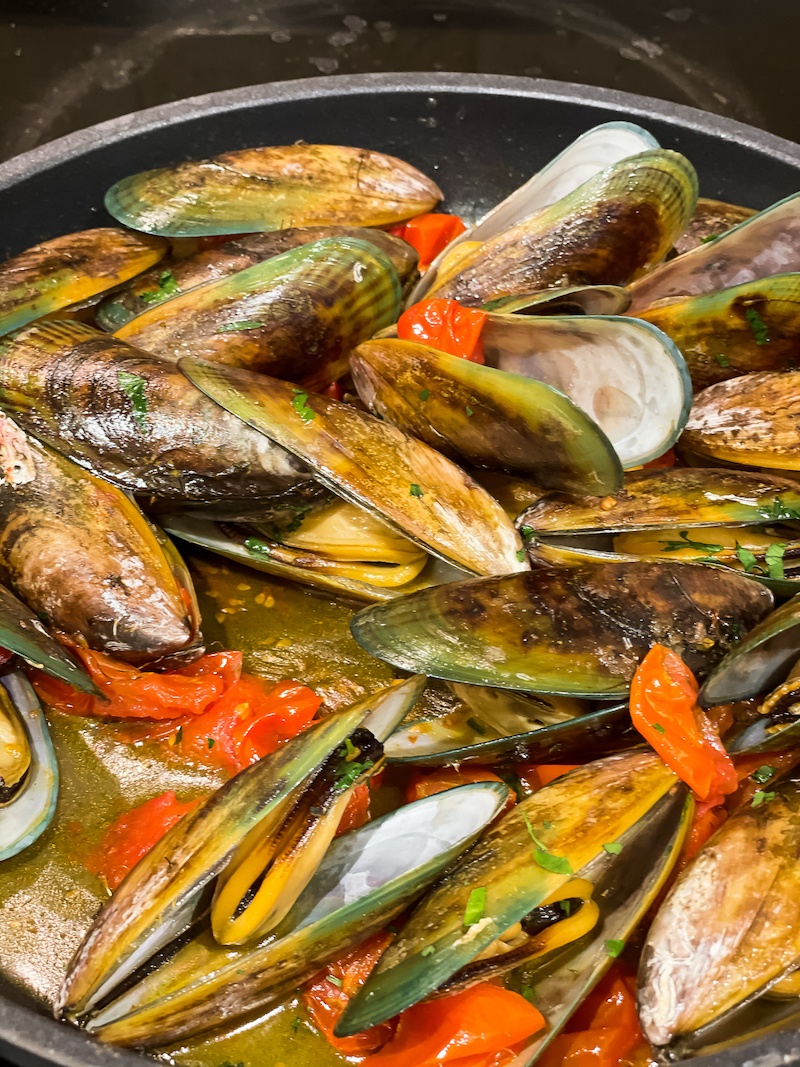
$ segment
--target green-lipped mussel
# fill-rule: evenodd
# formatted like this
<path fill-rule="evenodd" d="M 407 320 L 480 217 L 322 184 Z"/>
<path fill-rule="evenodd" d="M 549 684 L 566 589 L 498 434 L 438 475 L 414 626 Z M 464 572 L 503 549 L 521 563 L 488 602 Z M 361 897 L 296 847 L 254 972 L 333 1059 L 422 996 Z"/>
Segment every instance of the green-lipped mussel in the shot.
<path fill-rule="evenodd" d="M 675 242 L 674 249 L 677 254 L 682 254 L 713 240 L 756 214 L 755 209 L 732 204 L 722 201 L 698 197 L 694 215 L 681 236 Z"/>

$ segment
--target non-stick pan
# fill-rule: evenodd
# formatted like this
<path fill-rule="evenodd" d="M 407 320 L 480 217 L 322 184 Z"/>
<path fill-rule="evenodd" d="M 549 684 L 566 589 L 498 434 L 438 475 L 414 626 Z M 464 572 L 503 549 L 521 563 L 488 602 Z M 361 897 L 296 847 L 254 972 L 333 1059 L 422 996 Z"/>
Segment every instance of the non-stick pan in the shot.
<path fill-rule="evenodd" d="M 234 148 L 299 140 L 358 145 L 396 154 L 434 176 L 446 192 L 448 209 L 472 218 L 489 208 L 589 126 L 612 119 L 627 118 L 646 126 L 664 146 L 685 152 L 699 171 L 702 195 L 761 208 L 800 189 L 800 147 L 754 128 L 686 107 L 622 93 L 571 84 L 488 75 L 416 73 L 319 78 L 256 86 L 201 96 L 128 115 L 54 141 L 0 165 L 0 258 L 5 258 L 45 238 L 111 221 L 102 208 L 103 194 L 114 181 L 131 172 Z M 17 1065 L 76 1067 L 137 1067 L 142 1057 L 104 1047 L 46 1016 L 14 989 L 0 986 L 0 1053 Z M 703 1067 L 775 1067 L 800 1063 L 800 1032 L 784 1031 L 744 1043 L 737 1051 L 691 1061 Z M 255 1067 L 273 1067 L 266 1057 Z"/>

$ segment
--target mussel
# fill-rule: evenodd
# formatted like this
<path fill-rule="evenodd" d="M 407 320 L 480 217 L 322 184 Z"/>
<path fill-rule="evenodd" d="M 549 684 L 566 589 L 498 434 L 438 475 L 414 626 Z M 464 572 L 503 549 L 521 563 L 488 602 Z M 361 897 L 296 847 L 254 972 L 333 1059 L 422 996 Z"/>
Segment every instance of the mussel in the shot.
<path fill-rule="evenodd" d="M 676 240 L 674 246 L 676 254 L 682 254 L 711 241 L 722 235 L 732 228 L 756 214 L 755 209 L 716 200 L 700 197 L 697 201 L 694 215 L 684 231 Z"/>
<path fill-rule="evenodd" d="M 187 358 L 179 364 L 188 378 L 211 398 L 309 464 L 320 481 L 348 501 L 363 506 L 445 561 L 475 573 L 505 573 L 527 569 L 522 543 L 499 504 L 467 474 L 427 444 L 354 407 L 264 376 Z"/>
<path fill-rule="evenodd" d="M 309 388 L 323 388 L 346 372 L 350 349 L 397 319 L 401 287 L 394 266 L 373 244 L 348 238 L 330 238 L 293 249 L 240 272 L 196 288 L 154 307 L 126 323 L 114 335 L 159 357 L 176 361 L 184 356 L 200 357 L 247 368 L 305 384 Z"/>
<path fill-rule="evenodd" d="M 98 295 L 145 271 L 164 256 L 168 247 L 166 241 L 109 227 L 84 231 L 56 238 L 33 247 L 0 265 L 0 335 L 16 329 L 35 319 Z"/>
<path fill-rule="evenodd" d="M 5 477 L 0 487 L 0 577 L 47 624 L 95 648 L 132 663 L 193 659 L 202 653 L 202 640 L 190 579 L 177 555 L 121 490 L 101 480 L 23 434 L 5 415 L 0 418 L 0 439 Z"/>
<path fill-rule="evenodd" d="M 352 147 L 300 144 L 245 149 L 223 153 L 206 160 L 141 172 L 117 182 L 106 194 L 105 205 L 111 215 L 131 228 L 172 237 L 184 237 L 266 231 L 316 225 L 384 226 L 430 211 L 443 196 L 437 185 L 418 170 L 399 159 L 373 151 Z"/>
<path fill-rule="evenodd" d="M 351 237 L 373 244 L 392 262 L 403 286 L 415 275 L 418 256 L 412 247 L 401 239 L 381 230 L 360 227 L 321 226 L 289 229 L 241 236 L 216 247 L 202 250 L 190 256 L 170 261 L 138 277 L 119 291 L 105 298 L 97 308 L 96 321 L 102 329 L 112 332 L 153 306 L 198 286 L 230 275 L 297 247 L 328 237 Z"/>
<path fill-rule="evenodd" d="M 440 586 L 362 610 L 351 621 L 352 634 L 365 649 L 394 666 L 454 681 L 561 695 L 611 699 L 624 695 L 637 665 L 654 642 L 672 646 L 695 672 L 706 674 L 742 636 L 768 614 L 773 604 L 771 592 L 742 575 L 702 565 L 659 562 L 585 563 L 496 578 L 463 581 Z"/>
<path fill-rule="evenodd" d="M 660 262 L 692 216 L 697 194 L 697 177 L 690 163 L 681 154 L 657 148 L 622 160 L 588 181 L 548 208 L 525 219 L 485 242 L 455 265 L 451 274 L 441 271 L 429 295 L 455 299 L 468 306 L 479 306 L 500 296 L 527 293 L 553 285 L 626 284 Z"/>

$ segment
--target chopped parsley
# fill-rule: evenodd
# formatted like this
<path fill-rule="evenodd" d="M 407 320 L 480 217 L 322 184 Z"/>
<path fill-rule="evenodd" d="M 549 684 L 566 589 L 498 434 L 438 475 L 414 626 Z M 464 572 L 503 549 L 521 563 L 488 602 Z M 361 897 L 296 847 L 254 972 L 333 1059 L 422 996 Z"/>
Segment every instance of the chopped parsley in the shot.
<path fill-rule="evenodd" d="M 344 742 L 345 746 L 345 757 L 350 761 L 360 754 L 360 750 L 354 745 L 351 739 L 347 737 Z"/>
<path fill-rule="evenodd" d="M 485 887 L 480 887 L 472 890 L 468 899 L 464 914 L 463 921 L 463 926 L 472 926 L 477 924 L 483 917 L 485 910 L 487 893 Z"/>
<path fill-rule="evenodd" d="M 423 389 L 418 394 L 420 399 L 425 402 L 429 399 L 430 395 L 430 389 Z"/>
<path fill-rule="evenodd" d="M 763 319 L 757 310 L 752 307 L 748 307 L 745 312 L 745 316 L 749 324 L 755 339 L 757 345 L 761 346 L 767 344 L 770 340 L 767 327 Z"/>
<path fill-rule="evenodd" d="M 558 856 L 548 851 L 536 834 L 526 812 L 521 812 L 524 821 L 530 836 L 535 844 L 534 859 L 538 866 L 552 873 L 565 874 L 570 874 L 574 873 L 567 857 Z"/>
<path fill-rule="evenodd" d="M 775 543 L 768 546 L 765 555 L 765 560 L 768 570 L 768 575 L 770 579 L 783 580 L 785 576 L 783 561 L 784 554 L 787 544 L 785 543 Z"/>
<path fill-rule="evenodd" d="M 296 1034 L 298 1030 L 301 1022 L 301 1021 L 299 1016 L 294 1016 L 291 1023 L 292 1029 Z"/>
<path fill-rule="evenodd" d="M 751 807 L 756 807 L 775 798 L 777 794 L 774 792 L 766 792 L 762 790 L 757 790 L 754 794 L 751 803 Z"/>
<path fill-rule="evenodd" d="M 519 562 L 524 562 L 526 557 L 525 550 L 520 548 L 516 553 L 516 557 Z"/>
<path fill-rule="evenodd" d="M 721 235 L 714 233 L 712 233 L 707 235 L 700 238 L 700 243 L 703 244 L 708 243 L 717 239 Z"/>
<path fill-rule="evenodd" d="M 535 529 L 528 525 L 524 525 L 519 528 L 520 535 L 526 543 L 534 539 L 535 533 Z"/>
<path fill-rule="evenodd" d="M 207 737 L 207 746 L 209 750 L 213 748 L 215 744 L 215 739 L 211 736 Z"/>
<path fill-rule="evenodd" d="M 768 765 L 762 765 L 751 776 L 756 783 L 761 784 L 765 783 L 774 775 L 776 770 L 775 767 Z"/>
<path fill-rule="evenodd" d="M 562 913 L 565 917 L 570 917 L 571 913 L 571 907 L 572 907 L 570 899 L 566 899 L 559 902 L 559 906 Z"/>
<path fill-rule="evenodd" d="M 224 324 L 217 328 L 216 333 L 220 333 L 246 331 L 257 329 L 266 326 L 264 322 L 253 320 L 242 320 Z"/>
<path fill-rule="evenodd" d="M 681 530 L 679 533 L 679 540 L 675 541 L 667 541 L 663 542 L 663 550 L 666 552 L 672 552 L 679 551 L 687 547 L 696 549 L 703 552 L 708 555 L 712 555 L 717 554 L 723 551 L 724 546 L 720 545 L 695 541 L 690 538 L 687 530 Z"/>
<path fill-rule="evenodd" d="M 352 787 L 361 775 L 371 768 L 374 764 L 374 760 L 368 759 L 363 762 L 355 760 L 346 763 L 345 766 L 339 775 L 334 785 L 335 789 L 340 792 Z"/>
<path fill-rule="evenodd" d="M 410 486 L 410 496 L 420 498 L 424 496 L 423 491 L 419 485 L 413 482 Z"/>
<path fill-rule="evenodd" d="M 526 984 L 521 987 L 520 993 L 526 1000 L 531 1001 L 533 1000 L 536 994 L 535 988 Z"/>
<path fill-rule="evenodd" d="M 620 843 L 616 842 L 611 842 L 603 844 L 603 849 L 608 853 L 613 855 L 617 855 L 621 853 L 623 847 Z"/>
<path fill-rule="evenodd" d="M 329 982 L 341 989 L 343 985 L 343 980 L 329 973 L 326 977 Z"/>
<path fill-rule="evenodd" d="M 256 556 L 261 556 L 268 557 L 272 554 L 270 546 L 256 538 L 247 538 L 244 542 L 244 546 L 249 553 Z"/>
<path fill-rule="evenodd" d="M 466 725 L 470 727 L 473 731 L 482 736 L 486 734 L 487 731 L 484 725 L 474 718 L 468 718 L 466 721 Z"/>
<path fill-rule="evenodd" d="M 466 415 L 469 417 L 473 416 L 474 412 L 472 408 L 468 405 L 466 405 L 465 408 Z"/>
<path fill-rule="evenodd" d="M 655 730 L 662 735 L 666 733 L 665 727 L 659 723 L 653 723 L 652 725 L 654 730 Z"/>
<path fill-rule="evenodd" d="M 730 361 L 726 355 L 722 354 L 716 354 L 714 357 L 716 361 L 720 367 L 727 368 L 731 366 Z"/>
<path fill-rule="evenodd" d="M 621 953 L 625 946 L 625 942 L 622 940 L 612 939 L 605 941 L 605 946 L 608 956 L 612 958 L 617 958 Z"/>
<path fill-rule="evenodd" d="M 161 302 L 170 296 L 180 293 L 181 291 L 172 272 L 170 271 L 161 272 L 158 282 L 158 288 L 153 290 L 147 290 L 138 294 L 140 299 L 147 304 L 153 304 Z"/>
<path fill-rule="evenodd" d="M 315 412 L 307 405 L 309 393 L 297 390 L 296 391 L 291 405 L 305 423 L 312 421 L 316 416 Z"/>
<path fill-rule="evenodd" d="M 759 515 L 765 519 L 774 520 L 800 520 L 800 508 L 794 508 L 790 505 L 786 505 L 780 498 L 776 497 L 770 504 L 763 506 L 759 509 Z"/>
<path fill-rule="evenodd" d="M 421 952 L 421 956 L 425 957 L 433 955 L 435 951 L 435 947 L 433 945 L 429 945 L 424 948 Z"/>
<path fill-rule="evenodd" d="M 741 546 L 737 543 L 735 553 L 737 557 L 743 566 L 746 573 L 751 573 L 757 565 L 757 558 L 751 551 Z"/>
<path fill-rule="evenodd" d="M 125 371 L 118 371 L 118 384 L 130 401 L 134 420 L 141 431 L 146 430 L 146 419 L 148 408 L 146 392 L 146 380 L 139 376 Z"/>

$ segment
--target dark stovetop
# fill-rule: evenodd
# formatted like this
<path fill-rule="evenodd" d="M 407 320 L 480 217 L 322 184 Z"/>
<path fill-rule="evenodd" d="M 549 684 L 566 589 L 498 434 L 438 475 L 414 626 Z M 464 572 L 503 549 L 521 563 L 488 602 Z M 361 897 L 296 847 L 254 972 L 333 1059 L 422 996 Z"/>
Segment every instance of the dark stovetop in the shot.
<path fill-rule="evenodd" d="M 415 70 L 470 71 L 536 76 L 608 86 L 689 104 L 758 125 L 789 138 L 800 141 L 795 74 L 797 30 L 800 16 L 796 0 L 774 0 L 766 7 L 738 0 L 389 0 L 37 0 L 3 0 L 0 30 L 0 157 L 5 158 L 77 128 L 147 106 L 217 89 L 324 73 Z"/>

